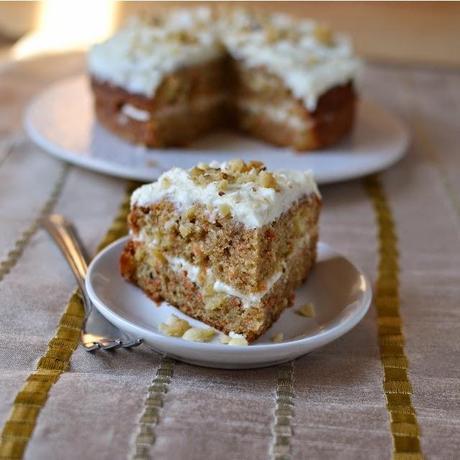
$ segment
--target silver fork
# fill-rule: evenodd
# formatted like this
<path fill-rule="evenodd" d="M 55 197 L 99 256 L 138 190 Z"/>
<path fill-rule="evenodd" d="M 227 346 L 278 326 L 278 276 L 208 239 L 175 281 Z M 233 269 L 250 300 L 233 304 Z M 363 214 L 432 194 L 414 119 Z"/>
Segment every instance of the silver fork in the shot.
<path fill-rule="evenodd" d="M 113 350 L 119 348 L 128 348 L 137 346 L 141 344 L 143 340 L 139 338 L 132 338 L 127 335 L 110 323 L 94 308 L 86 290 L 85 283 L 85 279 L 88 267 L 86 255 L 77 233 L 73 225 L 61 215 L 57 214 L 50 214 L 42 219 L 42 225 L 53 239 L 61 251 L 69 265 L 76 279 L 78 285 L 80 289 L 85 311 L 85 316 L 81 333 L 80 340 L 81 344 L 86 351 L 93 351 L 98 349 L 109 350 Z"/>

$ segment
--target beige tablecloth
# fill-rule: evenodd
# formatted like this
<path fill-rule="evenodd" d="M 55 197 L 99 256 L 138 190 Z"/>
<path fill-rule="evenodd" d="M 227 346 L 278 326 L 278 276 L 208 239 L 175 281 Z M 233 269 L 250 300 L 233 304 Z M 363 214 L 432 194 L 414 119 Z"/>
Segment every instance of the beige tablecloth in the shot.
<path fill-rule="evenodd" d="M 349 256 L 377 282 L 377 301 L 357 328 L 335 342 L 288 365 L 257 370 L 239 371 L 205 369 L 165 359 L 143 347 L 134 350 L 92 354 L 73 348 L 79 317 L 79 305 L 67 305 L 75 283 L 58 250 L 36 223 L 42 213 L 53 209 L 73 218 L 88 248 L 94 252 L 117 213 L 125 192 L 126 182 L 63 164 L 40 151 L 21 136 L 21 113 L 29 98 L 53 80 L 82 70 L 81 56 L 38 59 L 7 67 L 0 75 L 0 395 L 1 458 L 24 455 L 27 459 L 123 459 L 127 458 L 192 459 L 341 458 L 348 459 L 391 458 L 459 458 L 460 446 L 460 170 L 460 74 L 432 70 L 380 67 L 367 67 L 361 82 L 361 92 L 399 114 L 412 130 L 413 142 L 406 159 L 377 178 L 323 187 L 324 207 L 321 222 L 321 239 Z"/>

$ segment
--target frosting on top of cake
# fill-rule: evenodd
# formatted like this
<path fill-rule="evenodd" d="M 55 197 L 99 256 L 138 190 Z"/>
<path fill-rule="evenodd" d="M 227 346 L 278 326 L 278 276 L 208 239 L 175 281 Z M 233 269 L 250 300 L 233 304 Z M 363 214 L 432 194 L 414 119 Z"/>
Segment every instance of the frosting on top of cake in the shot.
<path fill-rule="evenodd" d="M 207 8 L 196 8 L 194 9 L 178 9 L 163 15 L 135 17 L 131 18 L 127 25 L 106 41 L 91 48 L 88 55 L 88 64 L 91 74 L 103 81 L 107 81 L 123 88 L 133 93 L 153 96 L 160 85 L 165 75 L 170 74 L 180 67 L 201 63 L 222 55 L 224 51 L 221 43 L 217 36 L 217 31 L 212 26 L 212 11 Z"/>
<path fill-rule="evenodd" d="M 241 159 L 220 164 L 214 161 L 209 165 L 203 164 L 189 170 L 174 168 L 162 174 L 156 182 L 142 186 L 133 193 L 131 200 L 131 206 L 147 206 L 158 201 L 167 200 L 172 202 L 180 212 L 185 211 L 197 203 L 205 206 L 209 212 L 211 220 L 217 214 L 231 217 L 249 228 L 257 228 L 269 224 L 275 220 L 301 198 L 313 194 L 320 196 L 311 171 L 287 171 L 267 172 L 263 164 L 259 162 L 244 163 Z"/>
<path fill-rule="evenodd" d="M 177 9 L 154 17 L 140 17 L 133 20 L 106 42 L 94 46 L 89 52 L 88 63 L 91 74 L 102 81 L 107 81 L 134 93 L 153 96 L 165 76 L 182 67 L 208 61 L 227 52 L 235 59 L 241 61 L 248 67 L 262 67 L 281 79 L 295 97 L 303 101 L 308 110 L 314 110 L 320 96 L 332 87 L 346 83 L 353 79 L 360 66 L 359 60 L 355 57 L 350 43 L 344 36 L 332 33 L 328 28 L 311 20 L 300 20 L 286 15 L 259 13 L 242 10 L 226 11 L 217 16 L 209 8 Z"/>
<path fill-rule="evenodd" d="M 242 60 L 248 67 L 263 67 L 281 79 L 297 99 L 301 99 L 309 110 L 314 110 L 321 95 L 334 86 L 345 84 L 353 79 L 360 66 L 360 61 L 354 55 L 350 41 L 343 35 L 335 34 L 327 27 L 312 20 L 295 18 L 279 13 L 267 14 L 235 10 L 222 19 L 220 26 L 222 32 L 221 37 L 229 53 L 237 60 Z"/>

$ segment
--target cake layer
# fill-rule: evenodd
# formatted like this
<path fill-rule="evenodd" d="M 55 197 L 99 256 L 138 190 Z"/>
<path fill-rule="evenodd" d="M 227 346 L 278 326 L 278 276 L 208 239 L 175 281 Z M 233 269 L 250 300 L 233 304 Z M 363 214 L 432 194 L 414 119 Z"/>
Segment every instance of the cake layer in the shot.
<path fill-rule="evenodd" d="M 160 85 L 154 97 L 131 93 L 125 89 L 93 78 L 91 83 L 94 95 L 94 105 L 97 118 L 107 129 L 132 142 L 152 147 L 184 145 L 219 126 L 226 125 L 227 111 L 225 107 L 228 95 L 225 91 L 227 75 L 225 62 L 220 57 L 208 62 L 185 68 L 179 69 L 174 73 L 166 76 Z"/>
<path fill-rule="evenodd" d="M 162 258 L 143 242 L 130 241 L 125 248 L 121 260 L 121 271 L 123 276 L 140 287 L 149 297 L 158 302 L 164 299 L 185 313 L 206 323 L 228 334 L 232 332 L 244 335 L 250 343 L 264 333 L 279 316 L 284 309 L 292 305 L 294 298 L 293 290 L 306 279 L 316 257 L 316 245 L 308 244 L 293 254 L 284 270 L 277 275 L 266 289 L 258 295 L 249 296 L 239 293 L 227 285 L 213 283 L 210 287 L 206 276 L 200 278 L 200 269 L 179 258 Z"/>
<path fill-rule="evenodd" d="M 271 104 L 261 103 L 257 100 L 243 99 L 234 103 L 236 109 L 233 115 L 236 119 L 236 124 L 240 130 L 250 135 L 275 145 L 291 147 L 299 151 L 320 149 L 336 143 L 352 130 L 355 113 L 355 102 L 353 98 L 330 111 L 312 115 L 301 109 L 295 107 L 290 110 L 279 109 Z"/>

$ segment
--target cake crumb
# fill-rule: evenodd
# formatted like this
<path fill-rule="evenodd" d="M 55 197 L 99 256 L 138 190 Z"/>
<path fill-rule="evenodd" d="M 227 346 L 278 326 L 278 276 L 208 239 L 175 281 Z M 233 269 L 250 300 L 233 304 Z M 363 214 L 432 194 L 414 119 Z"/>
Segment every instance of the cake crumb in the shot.
<path fill-rule="evenodd" d="M 231 339 L 228 335 L 221 335 L 219 338 L 220 343 L 225 344 L 229 344 L 229 343 Z"/>
<path fill-rule="evenodd" d="M 164 333 L 164 334 L 168 336 L 181 337 L 183 336 L 185 332 L 191 328 L 190 324 L 187 321 L 180 318 L 173 314 L 168 318 L 167 323 L 161 323 L 159 327 L 160 331 Z"/>
<path fill-rule="evenodd" d="M 276 343 L 280 343 L 284 341 L 284 334 L 280 332 L 281 333 L 278 333 L 272 337 L 272 342 Z"/>
<path fill-rule="evenodd" d="M 196 342 L 208 342 L 214 337 L 215 333 L 215 331 L 211 329 L 191 328 L 189 328 L 182 337 L 184 340 Z"/>
<path fill-rule="evenodd" d="M 229 339 L 228 345 L 235 346 L 248 346 L 248 342 L 244 335 L 235 333 L 230 331 L 229 335 L 230 341 Z"/>
<path fill-rule="evenodd" d="M 300 308 L 296 310 L 295 309 L 295 313 L 301 316 L 308 317 L 313 317 L 315 316 L 315 312 L 314 305 L 311 303 L 307 303 Z"/>

